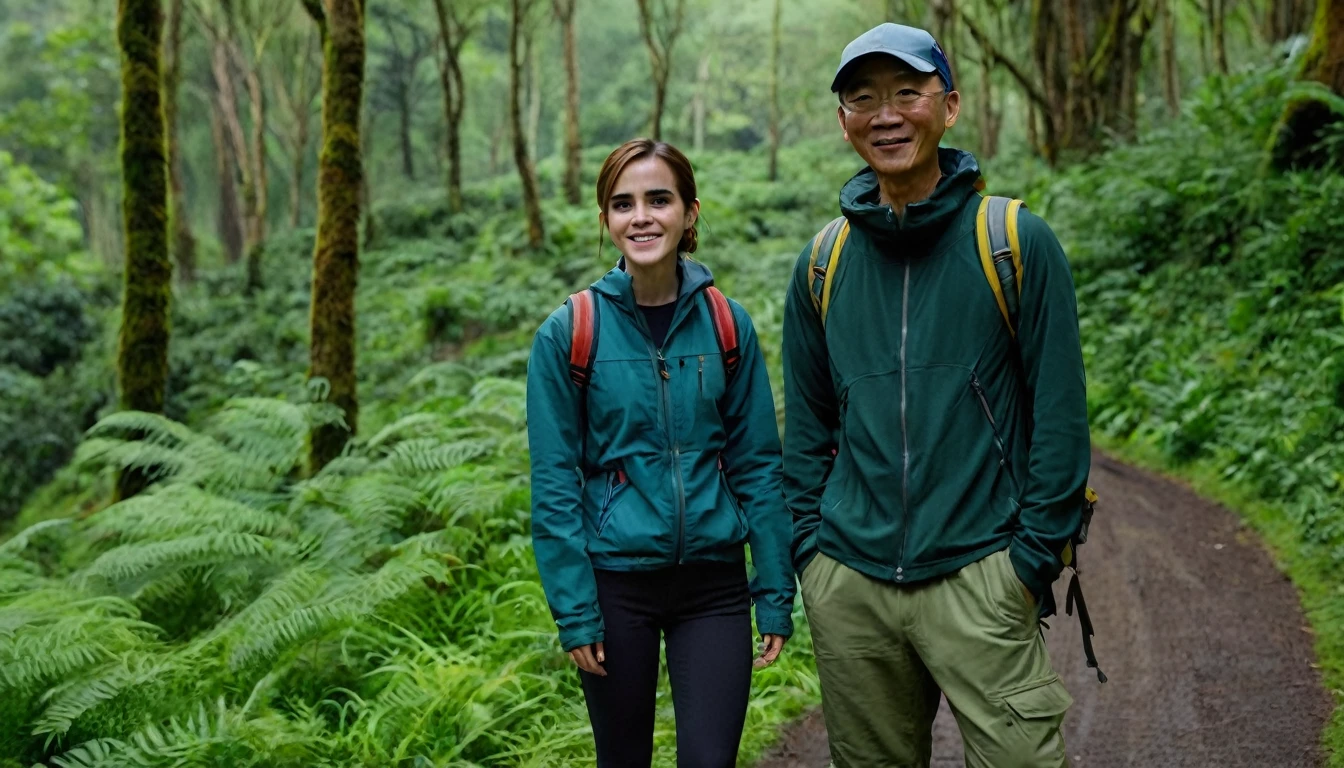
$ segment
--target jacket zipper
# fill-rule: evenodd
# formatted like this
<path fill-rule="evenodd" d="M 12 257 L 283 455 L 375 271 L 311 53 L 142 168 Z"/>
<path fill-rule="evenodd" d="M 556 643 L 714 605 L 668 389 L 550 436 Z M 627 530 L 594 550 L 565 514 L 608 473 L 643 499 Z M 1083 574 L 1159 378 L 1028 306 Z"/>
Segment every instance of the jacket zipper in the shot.
<path fill-rule="evenodd" d="M 676 438 L 669 387 L 670 373 L 661 349 L 654 349 L 654 361 L 659 377 L 660 392 L 662 396 L 668 435 L 671 446 L 673 480 L 676 490 L 678 521 L 676 546 L 673 560 L 679 565 L 682 561 L 684 546 L 686 508 L 684 485 L 681 472 L 679 440 Z"/>
<path fill-rule="evenodd" d="M 900 357 L 901 383 L 900 409 L 903 446 L 902 509 L 903 520 L 901 545 L 896 572 L 897 581 L 903 581 L 903 563 L 908 535 L 909 518 L 908 501 L 910 457 L 908 443 L 907 404 L 907 370 L 906 366 L 907 352 L 910 263 L 907 258 L 904 268 Z"/>
<path fill-rule="evenodd" d="M 969 378 L 970 384 L 990 425 L 994 440 L 1001 457 L 1000 466 L 1004 467 L 1015 488 L 1017 484 L 1007 458 L 1007 454 L 986 396 L 976 374 L 972 371 Z"/>
<path fill-rule="evenodd" d="M 702 398 L 704 395 L 704 381 L 703 376 L 704 356 L 700 355 L 698 358 L 698 379 L 699 393 Z"/>

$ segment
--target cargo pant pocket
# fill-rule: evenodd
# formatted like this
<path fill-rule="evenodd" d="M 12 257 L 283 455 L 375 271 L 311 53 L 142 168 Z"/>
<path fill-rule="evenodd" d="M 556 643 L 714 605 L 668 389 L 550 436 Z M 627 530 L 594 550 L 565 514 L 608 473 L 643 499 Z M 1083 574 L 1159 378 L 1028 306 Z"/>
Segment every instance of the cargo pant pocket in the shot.
<path fill-rule="evenodd" d="M 1004 753 L 1008 759 L 1007 766 L 1025 768 L 1055 768 L 1068 765 L 1061 730 L 1063 718 L 1074 701 L 1057 675 L 1031 682 L 999 694 L 1008 718 Z"/>

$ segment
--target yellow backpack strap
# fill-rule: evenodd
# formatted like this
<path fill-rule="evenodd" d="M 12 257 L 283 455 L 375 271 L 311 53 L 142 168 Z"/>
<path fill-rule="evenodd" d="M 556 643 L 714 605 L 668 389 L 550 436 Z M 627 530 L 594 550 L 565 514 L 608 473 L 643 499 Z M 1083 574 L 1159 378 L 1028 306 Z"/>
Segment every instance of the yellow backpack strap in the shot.
<path fill-rule="evenodd" d="M 976 219 L 976 237 L 978 253 L 984 273 L 1011 334 L 1016 335 L 1022 285 L 1022 262 L 1018 226 L 1018 214 L 1023 205 L 1022 201 L 1003 197 L 985 196 L 980 203 Z"/>
<path fill-rule="evenodd" d="M 837 272 L 839 260 L 849 231 L 849 224 L 846 218 L 842 216 L 831 221 L 814 237 L 809 261 L 810 293 L 815 310 L 824 326 L 830 302 L 833 285 L 832 276 Z"/>

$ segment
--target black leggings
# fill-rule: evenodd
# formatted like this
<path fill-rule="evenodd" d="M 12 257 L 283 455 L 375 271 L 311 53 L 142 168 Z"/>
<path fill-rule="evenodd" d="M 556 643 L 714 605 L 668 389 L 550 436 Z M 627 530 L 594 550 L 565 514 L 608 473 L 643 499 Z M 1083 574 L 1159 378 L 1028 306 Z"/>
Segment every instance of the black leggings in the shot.
<path fill-rule="evenodd" d="M 751 684 L 752 644 L 748 589 L 744 563 L 706 563 L 677 566 L 650 572 L 596 571 L 599 602 L 605 625 L 605 678 L 579 671 L 596 742 L 598 768 L 642 768 L 651 764 L 660 634 L 665 636 L 669 678 L 673 695 L 679 768 L 734 768 Z"/>

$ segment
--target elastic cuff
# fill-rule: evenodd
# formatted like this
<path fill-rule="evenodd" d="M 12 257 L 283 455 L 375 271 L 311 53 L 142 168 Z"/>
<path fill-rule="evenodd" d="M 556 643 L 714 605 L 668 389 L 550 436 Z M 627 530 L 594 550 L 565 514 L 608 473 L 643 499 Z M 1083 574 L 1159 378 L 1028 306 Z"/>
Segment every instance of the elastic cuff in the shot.
<path fill-rule="evenodd" d="M 791 615 L 772 612 L 764 612 L 758 609 L 756 615 L 757 630 L 760 635 L 773 634 L 791 638 L 793 631 L 793 624 Z"/>
<path fill-rule="evenodd" d="M 561 633 L 560 640 L 562 647 L 565 652 L 581 647 L 604 641 L 604 633 L 601 631 L 587 631 L 581 633 L 577 632 L 565 633 Z"/>

